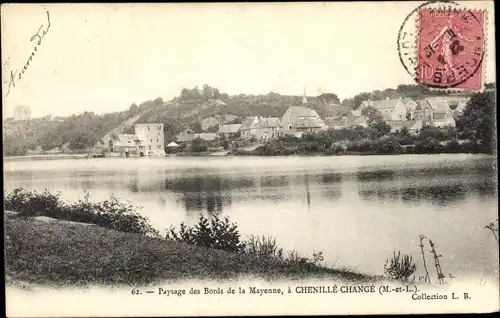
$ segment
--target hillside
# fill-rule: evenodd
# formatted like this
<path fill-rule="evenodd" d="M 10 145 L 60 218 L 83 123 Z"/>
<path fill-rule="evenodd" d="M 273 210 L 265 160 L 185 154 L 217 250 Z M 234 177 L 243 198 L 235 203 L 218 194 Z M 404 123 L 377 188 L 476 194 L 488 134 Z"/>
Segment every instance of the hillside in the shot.
<path fill-rule="evenodd" d="M 281 117 L 290 106 L 302 104 L 302 96 L 281 95 L 273 92 L 263 95 L 229 95 L 221 92 L 217 89 L 204 84 L 203 88 L 183 89 L 178 97 L 166 102 L 159 98 L 143 102 L 138 106 L 134 104 L 124 111 L 100 115 L 90 112 L 63 118 L 54 119 L 47 117 L 25 121 L 4 120 L 4 155 L 8 156 L 25 155 L 28 149 L 34 149 L 40 145 L 45 151 L 67 144 L 72 151 L 84 151 L 93 146 L 100 140 L 104 142 L 114 134 L 134 132 L 133 125 L 137 123 L 164 123 L 165 140 L 170 141 L 180 132 L 188 128 L 198 131 L 216 131 L 219 124 L 233 122 L 241 122 L 242 118 L 249 116 Z M 356 109 L 363 100 L 379 100 L 387 98 L 407 97 L 417 99 L 433 96 L 443 96 L 443 92 L 431 91 L 419 85 L 400 85 L 395 89 L 390 88 L 383 91 L 363 92 L 340 102 L 336 94 L 327 93 L 314 97 L 307 97 L 308 106 L 316 110 L 322 118 L 348 114 L 352 109 Z M 487 87 L 494 87 L 494 84 L 487 84 Z"/>

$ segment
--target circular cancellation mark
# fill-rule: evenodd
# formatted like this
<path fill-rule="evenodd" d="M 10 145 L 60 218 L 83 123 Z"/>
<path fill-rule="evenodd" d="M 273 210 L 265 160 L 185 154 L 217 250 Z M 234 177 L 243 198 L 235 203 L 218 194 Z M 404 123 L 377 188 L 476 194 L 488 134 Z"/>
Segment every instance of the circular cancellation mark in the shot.
<path fill-rule="evenodd" d="M 460 9 L 456 2 L 430 1 L 420 5 L 408 14 L 400 28 L 397 40 L 398 52 L 401 63 L 409 75 L 413 77 L 416 82 L 427 87 L 436 88 L 457 88 L 480 89 L 481 78 L 476 78 L 483 75 L 477 73 L 482 69 L 482 64 L 485 53 L 484 47 L 484 12 Z M 448 8 L 443 8 L 442 4 L 446 4 Z"/>

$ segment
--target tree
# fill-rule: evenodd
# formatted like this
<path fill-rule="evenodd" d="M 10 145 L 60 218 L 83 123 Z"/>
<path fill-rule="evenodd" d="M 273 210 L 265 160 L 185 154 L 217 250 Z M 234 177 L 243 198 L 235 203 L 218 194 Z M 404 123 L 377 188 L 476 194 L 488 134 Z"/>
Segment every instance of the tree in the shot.
<path fill-rule="evenodd" d="M 378 120 L 382 120 L 382 116 L 379 110 L 371 106 L 367 106 L 369 107 L 365 107 L 361 112 L 362 115 L 368 118 L 368 123 L 370 123 Z"/>
<path fill-rule="evenodd" d="M 332 93 L 324 93 L 319 96 L 318 97 L 319 101 L 322 102 L 329 103 L 340 104 L 340 100 L 336 94 Z"/>
<path fill-rule="evenodd" d="M 347 98 L 342 101 L 341 105 L 347 107 L 354 109 L 354 99 L 352 98 Z"/>
<path fill-rule="evenodd" d="M 138 108 L 138 107 L 134 102 L 129 108 L 129 112 L 132 113 L 136 112 Z"/>
<path fill-rule="evenodd" d="M 194 133 L 199 133 L 203 132 L 203 130 L 201 124 L 199 122 L 195 122 L 191 124 L 191 129 L 192 129 Z"/>
<path fill-rule="evenodd" d="M 380 120 L 375 120 L 377 121 L 370 122 L 368 127 L 371 131 L 371 135 L 376 138 L 379 138 L 384 136 L 390 132 L 391 130 L 391 126 L 384 121 Z"/>
<path fill-rule="evenodd" d="M 189 89 L 185 88 L 181 90 L 181 96 L 180 96 L 182 100 L 187 100 L 191 98 L 191 93 Z"/>
<path fill-rule="evenodd" d="M 353 109 L 358 109 L 359 107 L 363 101 L 371 99 L 371 94 L 369 93 L 362 93 L 355 95 L 353 99 Z"/>
<path fill-rule="evenodd" d="M 481 144 L 485 151 L 492 153 L 496 147 L 495 133 L 496 129 L 495 124 L 495 91 L 487 91 L 485 92 L 476 94 L 472 96 L 467 105 L 462 116 L 457 121 L 457 125 L 458 131 L 475 137 L 476 139 L 481 141 Z"/>
<path fill-rule="evenodd" d="M 213 96 L 213 90 L 209 85 L 205 84 L 204 86 L 203 84 L 202 95 L 204 99 L 211 99 Z"/>

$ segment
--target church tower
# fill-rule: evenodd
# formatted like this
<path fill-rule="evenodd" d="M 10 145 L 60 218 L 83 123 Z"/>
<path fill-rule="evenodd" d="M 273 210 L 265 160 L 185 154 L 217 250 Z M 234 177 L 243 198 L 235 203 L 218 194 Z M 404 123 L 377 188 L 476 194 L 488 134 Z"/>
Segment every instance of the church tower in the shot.
<path fill-rule="evenodd" d="M 305 86 L 304 89 L 302 103 L 303 105 L 307 107 L 308 103 L 308 101 L 306 95 Z"/>

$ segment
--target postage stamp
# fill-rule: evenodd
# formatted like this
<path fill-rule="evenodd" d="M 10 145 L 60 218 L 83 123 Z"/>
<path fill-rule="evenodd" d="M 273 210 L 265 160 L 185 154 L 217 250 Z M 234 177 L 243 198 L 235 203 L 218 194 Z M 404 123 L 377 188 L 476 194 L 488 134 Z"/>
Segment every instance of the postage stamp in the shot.
<path fill-rule="evenodd" d="M 473 91 L 480 91 L 483 86 L 483 58 L 485 54 L 484 38 L 485 34 L 485 11 L 475 10 L 436 9 L 423 8 L 419 13 L 417 37 L 417 81 L 426 86 L 437 88 L 452 88 Z"/>

